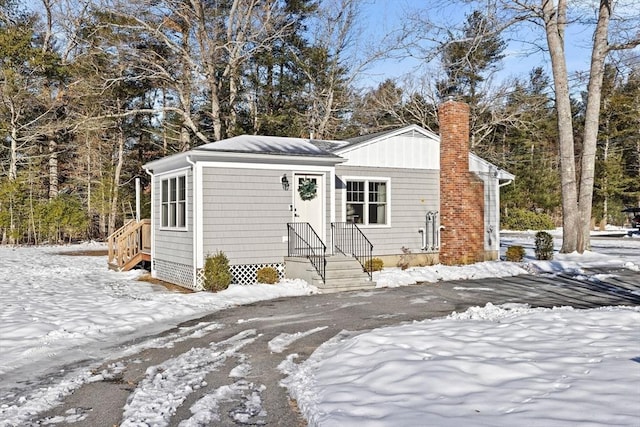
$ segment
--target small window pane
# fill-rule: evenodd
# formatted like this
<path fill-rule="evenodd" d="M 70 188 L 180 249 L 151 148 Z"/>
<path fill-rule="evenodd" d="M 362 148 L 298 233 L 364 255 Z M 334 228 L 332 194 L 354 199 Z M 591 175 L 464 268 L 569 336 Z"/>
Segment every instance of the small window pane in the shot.
<path fill-rule="evenodd" d="M 173 203 L 169 205 L 169 226 L 171 227 L 175 227 L 176 225 L 176 205 L 177 204 Z"/>
<path fill-rule="evenodd" d="M 352 202 L 364 202 L 364 182 L 352 181 L 347 181 L 347 201 Z"/>
<path fill-rule="evenodd" d="M 161 226 L 163 227 L 167 227 L 168 225 L 168 204 L 164 203 L 162 204 L 161 213 Z"/>
<path fill-rule="evenodd" d="M 168 201 L 168 182 L 167 180 L 163 180 L 162 183 L 162 196 L 161 200 L 163 203 Z"/>
<path fill-rule="evenodd" d="M 186 214 L 186 203 L 184 202 L 179 202 L 178 205 L 178 209 L 177 216 L 178 214 L 177 225 L 179 227 L 185 227 L 186 225 L 186 220 L 185 222 Z"/>
<path fill-rule="evenodd" d="M 382 203 L 386 202 L 386 182 L 369 182 L 369 201 L 372 202 L 382 202 Z"/>
<path fill-rule="evenodd" d="M 386 224 L 386 205 L 374 204 L 373 203 L 369 205 L 369 224 Z"/>
<path fill-rule="evenodd" d="M 181 201 L 185 201 L 186 199 L 186 184 L 185 186 L 186 178 L 183 176 L 178 178 L 178 200 Z"/>
<path fill-rule="evenodd" d="M 176 201 L 176 178 L 172 178 L 168 181 L 170 181 L 169 192 L 170 198 L 168 199 L 172 202 Z"/>
<path fill-rule="evenodd" d="M 346 218 L 347 222 L 362 224 L 364 220 L 364 204 L 347 204 L 347 213 Z"/>

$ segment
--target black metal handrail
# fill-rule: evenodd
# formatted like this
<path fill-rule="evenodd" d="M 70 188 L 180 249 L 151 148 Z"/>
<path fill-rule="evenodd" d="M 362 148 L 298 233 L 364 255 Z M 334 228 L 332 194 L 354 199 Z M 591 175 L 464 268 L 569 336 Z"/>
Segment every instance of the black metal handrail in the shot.
<path fill-rule="evenodd" d="M 363 269 L 369 276 L 372 281 L 372 271 L 373 245 L 355 223 L 351 222 L 336 222 L 331 224 L 332 232 L 332 240 L 334 249 L 345 255 L 355 257 L 361 265 Z"/>
<path fill-rule="evenodd" d="M 288 233 L 288 257 L 303 257 L 308 258 L 324 282 L 325 281 L 326 261 L 326 246 L 310 224 L 305 222 L 287 223 Z"/>

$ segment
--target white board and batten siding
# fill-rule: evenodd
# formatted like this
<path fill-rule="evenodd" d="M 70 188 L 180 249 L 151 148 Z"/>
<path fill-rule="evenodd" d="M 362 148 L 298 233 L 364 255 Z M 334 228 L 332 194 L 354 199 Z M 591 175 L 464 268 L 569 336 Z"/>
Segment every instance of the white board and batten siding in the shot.
<path fill-rule="evenodd" d="M 406 127 L 403 132 L 396 135 L 392 134 L 363 143 L 345 147 L 336 151 L 337 154 L 346 159 L 344 165 L 370 167 L 382 167 L 389 168 L 439 170 L 440 166 L 439 138 L 435 135 L 416 126 L 411 126 L 407 131 Z"/>

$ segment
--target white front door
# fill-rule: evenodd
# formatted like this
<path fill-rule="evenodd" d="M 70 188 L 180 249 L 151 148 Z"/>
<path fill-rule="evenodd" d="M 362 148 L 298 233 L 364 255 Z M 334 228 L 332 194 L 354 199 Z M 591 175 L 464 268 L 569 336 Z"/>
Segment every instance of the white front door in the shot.
<path fill-rule="evenodd" d="M 324 175 L 318 174 L 294 174 L 294 222 L 308 222 L 313 228 L 320 238 L 324 241 L 323 203 L 324 197 Z"/>

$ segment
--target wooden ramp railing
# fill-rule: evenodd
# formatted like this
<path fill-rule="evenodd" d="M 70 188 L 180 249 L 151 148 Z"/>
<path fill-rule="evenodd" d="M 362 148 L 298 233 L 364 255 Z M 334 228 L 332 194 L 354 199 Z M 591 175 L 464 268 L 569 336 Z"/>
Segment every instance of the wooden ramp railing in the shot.
<path fill-rule="evenodd" d="M 138 222 L 134 220 L 130 220 L 108 237 L 108 262 L 109 268 L 121 271 L 126 271 L 131 269 L 143 261 L 151 261 L 151 223 L 149 219 L 145 219 Z"/>

